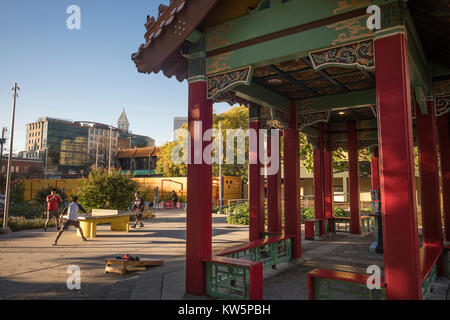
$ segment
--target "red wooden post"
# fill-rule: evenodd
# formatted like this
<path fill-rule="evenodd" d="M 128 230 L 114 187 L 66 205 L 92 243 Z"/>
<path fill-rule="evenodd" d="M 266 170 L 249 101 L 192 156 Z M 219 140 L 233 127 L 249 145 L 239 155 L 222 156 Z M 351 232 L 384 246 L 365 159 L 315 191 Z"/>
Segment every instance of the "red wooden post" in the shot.
<path fill-rule="evenodd" d="M 415 174 L 413 160 L 413 149 L 410 84 L 407 42 L 406 35 L 402 32 L 375 39 L 376 88 L 378 107 L 378 126 L 380 157 L 380 180 L 383 220 L 384 258 L 384 265 L 386 284 L 386 299 L 422 299 L 422 286 L 420 275 L 419 244 L 416 214 L 415 187 Z"/>
<path fill-rule="evenodd" d="M 212 167 L 204 162 L 202 156 L 200 164 L 191 163 L 187 167 L 187 197 L 189 202 L 187 208 L 186 254 L 186 292 L 197 295 L 205 295 L 206 286 L 206 269 L 201 259 L 211 255 L 212 226 L 212 202 L 208 199 L 212 199 Z M 191 146 L 200 145 L 201 153 L 209 142 L 202 142 L 203 133 L 212 127 L 212 102 L 206 99 L 206 81 L 189 82 L 188 126 L 190 134 Z M 200 132 L 194 132 L 194 121 L 198 121 L 202 124 Z"/>
<path fill-rule="evenodd" d="M 263 266 L 261 262 L 251 266 L 249 274 L 249 299 L 252 300 L 262 300 L 263 298 Z"/>
<path fill-rule="evenodd" d="M 332 152 L 328 147 L 324 152 L 324 203 L 325 219 L 331 219 L 334 215 L 334 203 L 333 170 L 333 165 Z M 333 224 L 330 223 L 328 232 L 334 232 Z M 328 220 L 330 222 L 332 221 Z"/>
<path fill-rule="evenodd" d="M 349 185 L 349 195 L 351 224 L 350 227 L 351 234 L 361 234 L 360 209 L 360 201 L 359 178 L 359 163 L 357 145 L 357 137 L 356 122 L 354 121 L 347 122 L 348 130 L 348 151 Z"/>
<path fill-rule="evenodd" d="M 430 101 L 427 104 L 428 114 L 422 115 L 417 105 L 416 112 L 416 122 L 419 150 L 419 163 L 421 190 L 422 223 L 423 229 L 423 244 L 433 244 L 442 245 L 442 228 L 440 204 L 438 160 L 437 151 L 437 139 L 435 109 L 434 102 Z"/>
<path fill-rule="evenodd" d="M 249 142 L 250 146 L 249 155 L 250 162 L 249 167 L 249 199 L 250 211 L 249 234 L 249 240 L 252 241 L 260 239 L 261 235 L 264 231 L 264 225 L 265 221 L 264 212 L 264 204 L 265 200 L 264 187 L 264 175 L 261 174 L 261 170 L 262 166 L 259 157 L 259 149 L 265 147 L 260 145 L 258 136 L 259 134 L 260 124 L 258 119 L 259 115 L 259 107 L 255 106 L 250 106 L 250 118 L 249 128 L 254 131 L 257 135 L 250 134 Z"/>
<path fill-rule="evenodd" d="M 267 176 L 267 195 L 268 217 L 268 232 L 282 232 L 282 226 L 281 205 L 282 207 L 281 198 L 281 168 L 279 165 L 279 169 L 276 174 Z M 272 140 L 269 136 L 267 142 L 268 155 L 271 156 L 271 142 Z M 280 153 L 277 159 L 281 159 Z"/>
<path fill-rule="evenodd" d="M 299 147 L 299 133 L 297 129 L 296 116 L 296 109 L 295 102 L 292 102 L 290 120 L 290 128 L 284 131 L 283 138 L 284 136 L 284 194 L 285 234 L 295 236 L 292 240 L 292 258 L 296 259 L 301 258 L 301 241 L 300 196 L 300 170 Z"/>
<path fill-rule="evenodd" d="M 308 274 L 307 278 L 308 292 L 308 300 L 315 300 L 315 279 L 312 275 Z"/>
<path fill-rule="evenodd" d="M 379 147 L 375 146 L 371 148 L 371 184 L 372 190 L 379 190 L 380 185 L 379 178 L 379 155 L 378 148 Z"/>
<path fill-rule="evenodd" d="M 319 128 L 318 143 L 317 148 L 315 148 L 313 152 L 313 156 L 314 166 L 313 165 L 314 173 L 314 203 L 315 219 L 324 221 L 325 217 L 324 210 L 324 145 L 323 128 L 323 124 L 319 124 Z M 325 235 L 325 223 L 321 223 L 320 235 Z"/>
<path fill-rule="evenodd" d="M 445 237 L 446 241 L 450 241 L 450 144 L 449 115 L 447 114 L 441 116 L 437 118 L 437 122 L 439 138 L 439 144 L 441 165 L 442 187 L 444 219 L 445 233 Z"/>

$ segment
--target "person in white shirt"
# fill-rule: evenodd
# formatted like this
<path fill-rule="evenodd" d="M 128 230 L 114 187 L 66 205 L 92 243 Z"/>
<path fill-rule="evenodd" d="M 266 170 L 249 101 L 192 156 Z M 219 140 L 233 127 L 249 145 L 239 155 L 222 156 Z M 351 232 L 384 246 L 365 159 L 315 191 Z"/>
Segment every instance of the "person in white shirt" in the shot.
<path fill-rule="evenodd" d="M 79 231 L 84 241 L 88 240 L 84 237 L 82 229 L 81 229 L 78 217 L 78 212 L 80 211 L 86 214 L 86 210 L 78 203 L 78 199 L 77 195 L 72 197 L 72 202 L 68 205 L 66 207 L 63 212 L 63 216 L 67 214 L 67 218 L 68 218 L 61 228 L 53 244 L 55 247 L 57 244 L 57 242 L 60 237 L 64 231 L 64 230 L 68 230 L 69 227 L 72 226 L 76 227 Z"/>

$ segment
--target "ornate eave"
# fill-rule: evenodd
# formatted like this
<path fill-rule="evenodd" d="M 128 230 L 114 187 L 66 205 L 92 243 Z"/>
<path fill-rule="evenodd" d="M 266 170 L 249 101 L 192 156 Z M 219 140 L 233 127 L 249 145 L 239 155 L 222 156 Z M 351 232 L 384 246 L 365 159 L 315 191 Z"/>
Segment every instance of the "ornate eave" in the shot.
<path fill-rule="evenodd" d="M 169 78 L 175 75 L 180 82 L 187 78 L 188 68 L 187 59 L 181 55 L 180 49 L 183 44 L 215 5 L 219 0 L 198 0 L 194 1 L 180 0 L 171 0 L 169 6 L 159 5 L 159 11 L 158 18 L 151 17 L 147 17 L 145 40 L 146 42 L 140 46 L 138 52 L 132 54 L 132 60 L 134 61 L 139 72 L 144 73 L 157 73 L 161 71 Z"/>

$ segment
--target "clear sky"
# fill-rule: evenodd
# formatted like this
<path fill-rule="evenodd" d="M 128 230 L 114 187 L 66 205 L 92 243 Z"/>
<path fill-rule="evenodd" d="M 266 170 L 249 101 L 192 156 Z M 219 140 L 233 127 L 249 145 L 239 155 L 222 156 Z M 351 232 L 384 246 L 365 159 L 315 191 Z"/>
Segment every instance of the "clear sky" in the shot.
<path fill-rule="evenodd" d="M 146 15 L 157 16 L 159 3 L 169 4 L 168 0 L 0 0 L 0 127 L 10 127 L 12 96 L 11 89 L 16 81 L 20 88 L 16 114 L 14 146 L 14 152 L 23 150 L 25 143 L 25 124 L 37 120 L 41 115 L 73 120 L 86 120 L 115 125 L 124 107 L 133 132 L 155 138 L 158 145 L 172 139 L 173 116 L 187 116 L 187 82 L 180 83 L 174 78 L 168 79 L 162 73 L 147 75 L 138 73 L 130 55 L 144 42 Z M 69 16 L 65 10 L 71 5 L 78 5 L 81 9 L 81 30 L 69 30 L 66 26 L 66 21 Z M 217 104 L 213 107 L 219 112 L 229 107 L 224 104 Z"/>

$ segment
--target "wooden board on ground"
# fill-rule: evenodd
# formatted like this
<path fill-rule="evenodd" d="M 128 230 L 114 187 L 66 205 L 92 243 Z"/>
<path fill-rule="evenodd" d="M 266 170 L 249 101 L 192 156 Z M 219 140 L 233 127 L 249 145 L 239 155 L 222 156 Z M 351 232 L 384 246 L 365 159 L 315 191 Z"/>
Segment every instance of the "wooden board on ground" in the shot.
<path fill-rule="evenodd" d="M 106 262 L 105 273 L 112 272 L 119 273 L 123 276 L 128 271 L 145 271 L 148 267 L 153 266 L 160 266 L 163 264 L 163 260 L 153 259 L 143 259 L 139 261 L 125 261 L 121 259 L 111 258 L 106 258 L 105 261 Z"/>

